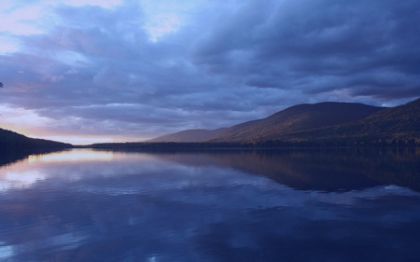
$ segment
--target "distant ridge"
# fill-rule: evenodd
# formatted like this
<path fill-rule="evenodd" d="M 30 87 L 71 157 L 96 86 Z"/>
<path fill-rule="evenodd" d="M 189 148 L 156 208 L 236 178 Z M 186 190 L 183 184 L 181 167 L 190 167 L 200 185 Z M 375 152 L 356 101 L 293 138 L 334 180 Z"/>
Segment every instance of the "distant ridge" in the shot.
<path fill-rule="evenodd" d="M 227 128 L 221 128 L 219 129 L 214 130 L 198 129 L 194 129 L 182 131 L 157 137 L 146 142 L 202 142 L 212 137 L 225 130 Z"/>
<path fill-rule="evenodd" d="M 420 145 L 420 98 L 407 104 L 384 110 L 371 115 L 363 119 L 350 123 L 329 127 L 321 128 L 314 130 L 307 130 L 287 136 L 283 137 L 284 141 L 299 142 L 305 141 L 332 142 L 346 143 L 380 144 L 409 145 Z"/>
<path fill-rule="evenodd" d="M 377 107 L 355 103 L 324 102 L 316 104 L 304 104 L 293 106 L 260 120 L 256 120 L 243 123 L 233 126 L 216 135 L 208 140 L 208 142 L 246 142 L 270 140 L 281 140 L 284 135 L 291 134 L 298 132 L 347 123 L 361 119 L 385 109 L 382 107 Z"/>
<path fill-rule="evenodd" d="M 6 130 L 0 128 L 0 150 L 33 150 L 56 149 L 61 149 L 68 148 L 72 147 L 72 145 L 64 143 L 40 139 L 29 138 L 25 136 L 12 131 Z"/>
<path fill-rule="evenodd" d="M 191 150 L 237 148 L 264 148 L 297 147 L 377 146 L 420 146 L 420 98 L 407 104 L 391 108 L 375 107 L 361 104 L 343 103 L 323 103 L 311 105 L 301 105 L 293 106 L 263 119 L 251 121 L 236 125 L 221 132 L 215 136 L 202 142 L 179 142 L 107 143 L 90 145 L 94 148 L 125 150 Z"/>

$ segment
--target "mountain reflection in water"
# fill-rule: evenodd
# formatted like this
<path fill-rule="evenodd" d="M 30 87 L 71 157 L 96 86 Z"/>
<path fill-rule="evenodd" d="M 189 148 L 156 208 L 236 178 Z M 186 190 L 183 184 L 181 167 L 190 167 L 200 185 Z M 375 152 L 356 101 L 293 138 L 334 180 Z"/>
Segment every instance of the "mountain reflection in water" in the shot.
<path fill-rule="evenodd" d="M 23 157 L 19 155 L 14 163 L 10 155 L 4 155 L 0 162 L 5 164 L 0 169 L 0 261 L 356 261 L 415 261 L 420 255 L 420 151 L 416 149 L 321 149 L 266 151 L 233 151 L 178 153 L 156 153 L 95 151 L 86 149 Z"/>

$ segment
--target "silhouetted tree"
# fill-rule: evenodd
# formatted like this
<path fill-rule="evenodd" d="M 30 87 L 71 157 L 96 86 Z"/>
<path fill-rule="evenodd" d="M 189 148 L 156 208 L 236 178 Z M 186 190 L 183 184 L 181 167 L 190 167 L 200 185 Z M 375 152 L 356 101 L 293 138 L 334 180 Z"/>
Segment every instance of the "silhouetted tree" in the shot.
<path fill-rule="evenodd" d="M 3 86 L 3 83 L 1 81 L 0 83 L 0 88 L 4 87 Z"/>

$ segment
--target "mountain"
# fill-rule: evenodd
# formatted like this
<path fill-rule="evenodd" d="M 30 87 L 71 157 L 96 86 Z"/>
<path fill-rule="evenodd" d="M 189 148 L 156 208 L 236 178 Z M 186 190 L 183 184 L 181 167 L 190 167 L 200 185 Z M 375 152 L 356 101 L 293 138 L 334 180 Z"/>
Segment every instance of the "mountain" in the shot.
<path fill-rule="evenodd" d="M 362 119 L 385 109 L 386 108 L 370 106 L 364 104 L 352 103 L 325 102 L 317 104 L 304 104 L 293 106 L 272 115 L 264 119 L 251 121 L 236 125 L 223 131 L 209 139 L 208 142 L 247 142 L 273 140 L 281 140 L 286 135 L 304 131 L 342 124 Z"/>
<path fill-rule="evenodd" d="M 314 130 L 306 130 L 296 133 L 287 135 L 282 138 L 285 141 L 297 142 L 298 141 L 333 142 L 345 142 L 348 144 L 361 144 L 365 143 L 372 144 L 404 144 L 408 145 L 413 144 L 420 144 L 420 98 L 407 104 L 380 111 L 365 118 L 354 122 L 328 127 L 321 128 Z"/>
<path fill-rule="evenodd" d="M 0 128 L 0 151 L 3 150 L 37 150 L 56 149 L 69 148 L 73 145 L 58 142 L 40 139 L 29 138 L 23 135 L 7 130 Z"/>
<path fill-rule="evenodd" d="M 375 107 L 361 104 L 349 103 L 325 103 L 296 105 L 274 114 L 266 118 L 242 123 L 220 131 L 218 134 L 204 141 L 192 140 L 192 135 L 198 130 L 188 130 L 169 135 L 167 139 L 148 141 L 156 143 L 115 143 L 95 144 L 90 146 L 95 148 L 125 150 L 179 150 L 202 149 L 240 148 L 269 148 L 297 146 L 330 146 L 397 145 L 407 146 L 420 145 L 420 98 L 405 105 L 392 108 Z M 170 137 L 178 134 L 184 134 L 178 137 Z"/>
<path fill-rule="evenodd" d="M 201 142 L 206 140 L 218 134 L 226 129 L 227 128 L 222 128 L 220 129 L 213 130 L 197 129 L 187 130 L 165 135 L 152 139 L 146 142 Z"/>

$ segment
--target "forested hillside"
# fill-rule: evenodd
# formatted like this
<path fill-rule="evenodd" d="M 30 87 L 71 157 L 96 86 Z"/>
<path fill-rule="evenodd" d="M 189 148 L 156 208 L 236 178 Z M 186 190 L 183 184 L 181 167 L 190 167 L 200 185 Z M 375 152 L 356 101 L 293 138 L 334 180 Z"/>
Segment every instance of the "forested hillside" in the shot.
<path fill-rule="evenodd" d="M 48 140 L 38 139 L 29 138 L 23 135 L 8 130 L 0 129 L 0 150 L 31 150 L 54 149 L 68 148 L 72 147 L 72 145 Z"/>
<path fill-rule="evenodd" d="M 342 103 L 326 102 L 317 104 L 304 104 L 293 106 L 272 115 L 264 119 L 247 122 L 229 128 L 208 140 L 210 142 L 248 142 L 269 140 L 276 139 L 282 139 L 282 136 L 295 133 L 300 131 L 304 131 L 346 123 L 362 119 L 386 108 L 381 107 L 377 107 L 354 103 Z"/>

